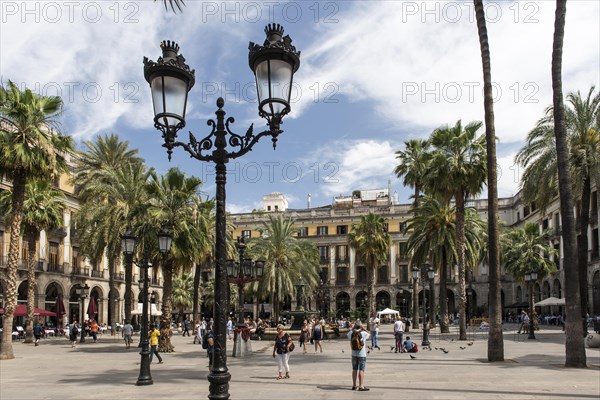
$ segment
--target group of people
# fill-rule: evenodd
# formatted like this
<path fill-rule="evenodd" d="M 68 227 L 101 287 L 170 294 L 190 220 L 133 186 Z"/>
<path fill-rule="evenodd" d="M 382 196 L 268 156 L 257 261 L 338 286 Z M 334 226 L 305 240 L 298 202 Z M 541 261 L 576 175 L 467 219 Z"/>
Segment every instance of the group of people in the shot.
<path fill-rule="evenodd" d="M 93 343 L 97 343 L 98 339 L 98 334 L 101 333 L 101 329 L 97 322 L 94 318 L 90 320 L 86 320 L 82 326 L 77 320 L 73 320 L 73 321 L 69 326 L 69 341 L 71 342 L 72 348 L 76 346 L 77 339 L 82 335 L 84 337 L 89 336 L 93 339 Z"/>

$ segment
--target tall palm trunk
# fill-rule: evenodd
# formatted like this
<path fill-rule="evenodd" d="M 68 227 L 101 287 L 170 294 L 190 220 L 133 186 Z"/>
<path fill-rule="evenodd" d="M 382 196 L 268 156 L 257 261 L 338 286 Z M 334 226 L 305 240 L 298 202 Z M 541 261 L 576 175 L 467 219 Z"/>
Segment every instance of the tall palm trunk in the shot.
<path fill-rule="evenodd" d="M 36 236 L 37 230 L 31 226 L 27 226 L 25 230 L 27 235 L 28 245 L 27 273 L 27 303 L 26 312 L 27 314 L 25 343 L 33 343 L 33 323 L 34 319 L 35 295 L 36 282 L 35 275 Z"/>
<path fill-rule="evenodd" d="M 560 201 L 564 255 L 565 296 L 566 302 L 566 321 L 565 325 L 566 339 L 566 356 L 565 367 L 586 368 L 586 358 L 581 320 L 582 314 L 576 248 L 576 238 L 573 211 L 574 207 L 569 171 L 569 154 L 567 142 L 562 86 L 562 56 L 566 10 L 566 0 L 557 0 L 556 5 L 552 60 L 552 74 L 554 125 L 556 143 Z"/>
<path fill-rule="evenodd" d="M 159 343 L 159 351 L 165 353 L 174 351 L 174 347 L 172 344 L 170 339 L 172 334 L 171 328 L 172 312 L 172 302 L 171 298 L 172 288 L 173 272 L 172 261 L 169 257 L 163 264 L 164 281 L 163 290 L 163 299 L 162 310 L 163 314 L 161 320 Z"/>
<path fill-rule="evenodd" d="M 466 313 L 466 285 L 465 256 L 465 196 L 463 191 L 459 190 L 455 197 L 456 197 L 456 236 L 458 259 L 458 272 L 459 284 L 458 291 L 459 321 L 459 340 L 467 340 L 466 329 L 466 322 L 467 318 Z"/>
<path fill-rule="evenodd" d="M 443 333 L 449 333 L 448 304 L 446 300 L 447 296 L 447 284 L 448 264 L 446 251 L 442 249 L 442 260 L 439 274 L 440 288 L 439 296 L 440 312 L 440 331 Z M 434 306 L 435 305 L 431 304 L 431 308 L 430 315 L 432 322 L 435 317 L 435 311 Z M 425 285 L 423 285 L 423 290 L 425 290 Z"/>
<path fill-rule="evenodd" d="M 129 255 L 131 256 L 126 256 L 125 261 L 125 283 L 124 306 L 125 310 L 124 311 L 126 321 L 131 321 L 132 300 L 131 291 L 132 285 L 133 263 L 133 255 Z"/>
<path fill-rule="evenodd" d="M 194 279 L 193 300 L 193 322 L 199 320 L 199 291 L 201 275 L 202 268 L 200 263 L 195 263 Z"/>
<path fill-rule="evenodd" d="M 368 293 L 369 313 L 367 318 L 372 315 L 375 315 L 376 311 L 375 286 L 375 278 L 374 280 L 376 260 L 375 256 L 370 256 L 368 263 L 369 265 L 367 269 L 368 279 Z"/>
<path fill-rule="evenodd" d="M 109 323 L 111 327 L 111 332 L 116 332 L 116 323 L 118 316 L 118 311 L 116 295 L 117 291 L 115 275 L 116 271 L 116 259 L 108 257 L 109 273 L 109 306 L 112 311 L 110 317 Z M 85 317 L 85 310 L 81 310 L 82 319 L 81 323 L 83 324 Z"/>
<path fill-rule="evenodd" d="M 488 255 L 489 273 L 488 277 L 489 297 L 488 311 L 489 316 L 488 361 L 504 361 L 504 352 L 502 326 L 502 315 L 500 269 L 499 252 L 499 233 L 498 210 L 496 142 L 491 73 L 491 61 L 485 17 L 485 12 L 482 0 L 474 0 L 483 69 L 484 91 L 484 108 L 486 133 L 488 202 Z"/>
<path fill-rule="evenodd" d="M 23 218 L 23 206 L 25 194 L 26 174 L 21 168 L 13 172 L 12 211 L 10 225 L 11 230 L 8 259 L 6 286 L 5 312 L 3 322 L 2 342 L 0 344 L 0 360 L 14 359 L 12 339 L 14 312 L 16 306 L 17 294 L 17 270 L 18 258 L 20 250 L 21 229 L 21 225 Z"/>
<path fill-rule="evenodd" d="M 588 255 L 588 238 L 587 233 L 590 216 L 590 202 L 591 190 L 590 177 L 588 174 L 584 179 L 582 191 L 581 204 L 580 212 L 576 219 L 576 227 L 579 227 L 577 234 L 577 248 L 578 260 L 579 282 L 581 301 L 582 322 L 583 336 L 587 337 L 587 320 L 586 316 L 588 308 L 588 282 L 587 275 L 588 263 L 587 259 Z"/>

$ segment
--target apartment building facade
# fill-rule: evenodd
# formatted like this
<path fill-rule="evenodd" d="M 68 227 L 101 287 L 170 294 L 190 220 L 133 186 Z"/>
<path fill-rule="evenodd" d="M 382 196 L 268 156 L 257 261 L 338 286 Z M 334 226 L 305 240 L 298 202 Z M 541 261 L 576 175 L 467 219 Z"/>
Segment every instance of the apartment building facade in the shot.
<path fill-rule="evenodd" d="M 264 212 L 243 213 L 230 215 L 229 219 L 235 226 L 234 236 L 258 237 L 258 229 L 271 213 L 277 212 L 294 219 L 298 237 L 312 241 L 319 250 L 322 281 L 322 286 L 313 293 L 306 294 L 308 309 L 320 311 L 322 315 L 346 314 L 349 309 L 359 309 L 367 303 L 367 273 L 365 263 L 357 259 L 355 251 L 348 245 L 348 235 L 352 224 L 359 221 L 361 216 L 371 212 L 384 216 L 392 242 L 387 260 L 375 270 L 375 303 L 378 310 L 388 307 L 398 309 L 403 316 L 412 314 L 413 299 L 412 295 L 413 287 L 410 258 L 406 251 L 407 235 L 402 233 L 408 219 L 412 216 L 410 204 L 398 204 L 397 195 L 390 196 L 389 189 L 356 191 L 352 195 L 336 197 L 332 204 L 321 207 L 310 207 L 310 198 L 306 209 L 287 209 L 287 202 L 274 203 L 276 198 L 281 198 L 282 194 L 271 194 L 264 197 Z M 551 296 L 564 298 L 564 262 L 562 255 L 560 211 L 557 200 L 543 213 L 532 204 L 524 204 L 520 193 L 513 197 L 499 199 L 499 219 L 508 227 L 520 226 L 527 221 L 532 221 L 540 225 L 540 229 L 550 228 L 552 242 L 559 255 L 553 258 L 557 268 L 551 275 L 534 283 L 533 292 L 536 302 Z M 594 192 L 591 210 L 592 221 L 587 233 L 590 244 L 588 254 L 588 282 L 589 314 L 600 314 L 600 269 L 597 200 L 597 191 Z M 482 263 L 467 275 L 467 309 L 470 315 L 479 315 L 487 312 L 489 267 Z M 504 311 L 515 311 L 525 307 L 528 297 L 527 283 L 517 281 L 502 267 L 501 276 L 502 285 L 501 298 Z M 458 270 L 456 266 L 451 266 L 446 277 L 448 309 L 450 313 L 458 312 Z M 484 219 L 487 215 L 487 200 L 471 200 L 467 205 L 475 208 Z M 419 283 L 419 311 L 429 298 L 427 287 L 424 301 L 423 286 Z M 439 299 L 440 276 L 436 273 L 434 282 L 435 302 Z M 296 301 L 289 296 L 285 300 L 284 308 L 295 309 Z M 542 309 L 542 313 L 563 313 L 563 308 Z"/>
<path fill-rule="evenodd" d="M 54 312 L 57 296 L 62 295 L 66 313 L 61 322 L 51 316 L 50 321 L 56 324 L 67 321 L 88 319 L 87 310 L 91 298 L 94 298 L 98 311 L 96 321 L 109 324 L 114 314 L 116 321 L 122 321 L 124 317 L 125 271 L 123 264 L 119 264 L 113 274 L 116 283 L 115 304 L 109 304 L 110 274 L 107 257 L 97 260 L 90 260 L 83 256 L 80 250 L 80 241 L 74 225 L 75 216 L 79 209 L 78 203 L 68 174 L 63 174 L 53 185 L 65 195 L 66 206 L 63 215 L 63 227 L 50 231 L 41 231 L 36 243 L 35 264 L 36 272 L 35 307 Z M 0 298 L 5 300 L 5 294 L 10 236 L 9 222 L 6 216 L 0 215 Z M 18 304 L 27 304 L 27 265 L 29 258 L 27 240 L 21 239 L 17 274 Z M 162 281 L 161 272 L 151 267 L 150 272 L 150 291 L 153 302 L 160 304 L 162 297 Z M 132 307 L 135 313 L 141 300 L 141 291 L 137 284 L 140 275 L 138 268 L 134 266 L 134 272 L 132 292 Z M 82 311 L 82 300 L 76 293 L 76 287 L 88 284 L 89 294 L 83 301 L 83 314 Z M 10 190 L 10 181 L 0 179 L 0 190 Z"/>

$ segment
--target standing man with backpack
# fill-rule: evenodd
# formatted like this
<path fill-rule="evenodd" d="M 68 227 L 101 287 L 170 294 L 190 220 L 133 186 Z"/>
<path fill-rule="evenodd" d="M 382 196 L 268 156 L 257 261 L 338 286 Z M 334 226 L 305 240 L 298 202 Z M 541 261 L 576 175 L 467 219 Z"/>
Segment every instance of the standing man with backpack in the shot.
<path fill-rule="evenodd" d="M 352 379 L 353 381 L 352 390 L 367 391 L 370 389 L 364 386 L 364 380 L 366 365 L 366 353 L 365 344 L 370 337 L 370 334 L 364 330 L 360 322 L 356 322 L 351 330 L 350 329 L 347 336 L 350 341 L 352 352 Z M 356 385 L 357 377 L 359 385 Z"/>
<path fill-rule="evenodd" d="M 371 314 L 371 317 L 369 321 L 369 326 L 372 344 L 372 348 L 380 350 L 380 348 L 378 345 L 378 336 L 380 323 L 380 319 L 374 314 Z"/>
<path fill-rule="evenodd" d="M 395 348 L 395 353 L 397 353 L 402 350 L 403 343 L 403 339 L 404 325 L 403 323 L 400 315 L 397 315 L 397 320 L 394 325 L 394 331 L 396 343 Z"/>

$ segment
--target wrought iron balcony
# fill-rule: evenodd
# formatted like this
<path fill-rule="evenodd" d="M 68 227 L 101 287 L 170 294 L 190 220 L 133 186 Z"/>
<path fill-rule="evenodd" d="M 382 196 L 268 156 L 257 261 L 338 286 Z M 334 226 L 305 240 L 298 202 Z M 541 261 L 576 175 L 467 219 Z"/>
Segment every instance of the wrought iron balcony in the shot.
<path fill-rule="evenodd" d="M 72 272 L 73 275 L 84 276 L 88 277 L 89 275 L 89 268 L 83 267 L 73 267 Z"/>
<path fill-rule="evenodd" d="M 103 271 L 94 269 L 92 269 L 91 272 L 91 276 L 95 278 L 103 278 L 104 276 Z"/>
<path fill-rule="evenodd" d="M 49 262 L 47 268 L 47 272 L 60 273 L 64 273 L 65 270 L 63 265 L 56 263 Z"/>
<path fill-rule="evenodd" d="M 125 274 L 122 272 L 118 272 L 120 273 L 114 273 L 113 275 L 113 279 L 116 281 L 125 281 Z"/>

